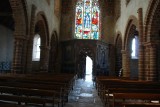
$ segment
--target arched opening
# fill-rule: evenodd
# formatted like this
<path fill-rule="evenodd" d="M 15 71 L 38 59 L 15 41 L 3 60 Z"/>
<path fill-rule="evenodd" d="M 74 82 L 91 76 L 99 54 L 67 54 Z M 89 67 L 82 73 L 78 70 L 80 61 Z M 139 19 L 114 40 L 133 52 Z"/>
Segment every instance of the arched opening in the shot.
<path fill-rule="evenodd" d="M 12 16 L 12 10 L 11 6 L 9 2 L 9 0 L 3 0 L 5 1 L 1 1 L 0 8 L 1 12 L 0 19 L 0 50 L 1 48 L 0 57 L 0 72 L 2 73 L 6 73 L 11 71 L 11 66 L 13 61 L 14 51 L 14 38 L 13 34 L 14 36 L 15 25 L 14 20 Z"/>
<path fill-rule="evenodd" d="M 124 50 L 122 54 L 123 54 L 123 61 L 126 63 L 123 63 L 123 76 L 125 77 L 134 78 L 132 79 L 137 79 L 138 77 L 138 59 L 132 59 L 132 54 L 131 56 L 132 50 L 132 39 L 135 38 L 136 35 L 138 38 L 138 34 L 139 34 L 137 30 L 138 28 L 137 29 L 138 23 L 138 19 L 134 16 L 130 16 L 129 21 L 128 19 L 128 23 L 126 27 L 125 35 L 124 39 L 123 50 Z"/>
<path fill-rule="evenodd" d="M 119 73 L 122 68 L 122 52 L 121 54 L 122 46 L 122 39 L 119 33 L 116 40 L 116 43 L 115 48 L 116 46 L 115 53 L 115 74 L 116 76 L 120 76 Z M 122 76 L 122 75 L 121 74 L 121 76 Z"/>
<path fill-rule="evenodd" d="M 93 67 L 93 63 L 92 59 L 88 56 L 86 56 L 86 64 L 85 77 L 85 81 L 87 81 L 91 82 L 92 80 L 92 73 Z"/>
<path fill-rule="evenodd" d="M 139 57 L 138 59 L 139 53 L 139 44 L 138 31 L 134 30 L 130 35 L 130 40 L 129 44 L 130 48 L 129 46 L 130 53 L 129 57 L 130 55 L 130 77 L 134 79 L 138 79 L 138 61 Z"/>
<path fill-rule="evenodd" d="M 44 12 L 39 12 L 37 15 L 35 25 L 34 32 L 32 33 L 34 33 L 33 37 L 29 38 L 33 40 L 32 45 L 33 45 L 32 49 L 33 48 L 31 52 L 35 51 L 34 52 L 32 55 L 32 56 L 36 57 L 34 58 L 38 60 L 32 60 L 32 71 L 36 72 L 35 71 L 41 72 L 40 71 L 46 72 L 48 71 L 49 55 L 49 41 L 48 26 L 47 21 L 43 13 Z M 37 48 L 34 48 L 35 47 Z M 37 57 L 39 58 L 36 58 Z"/>
<path fill-rule="evenodd" d="M 57 59 L 56 61 L 58 54 L 58 43 L 57 34 L 55 30 L 54 33 L 52 35 L 50 43 L 50 47 L 49 60 L 49 65 L 48 72 L 55 72 L 56 70 L 56 63 Z"/>
<path fill-rule="evenodd" d="M 93 55 L 92 51 L 88 48 L 84 48 L 79 51 L 78 62 L 77 61 L 78 67 L 78 72 L 77 70 L 78 74 L 77 72 L 79 78 L 86 80 L 88 82 L 92 82 L 93 67 L 94 63 L 93 59 Z"/>
<path fill-rule="evenodd" d="M 160 66 L 159 68 L 160 60 L 160 45 L 159 43 L 160 39 L 159 34 L 160 24 L 160 17 L 159 13 L 160 7 L 160 1 L 158 0 L 150 0 L 150 1 L 147 13 L 145 17 L 146 17 L 145 21 L 144 22 L 144 38 L 143 42 L 146 43 L 150 43 L 150 47 L 149 45 L 144 46 L 144 58 L 145 56 L 144 63 L 144 72 L 140 74 L 145 74 L 144 76 L 142 75 L 145 80 L 151 81 L 155 81 L 160 80 Z M 150 51 L 148 50 L 153 50 L 151 49 L 155 49 L 154 51 Z M 149 56 L 154 56 L 154 58 L 152 57 Z"/>
<path fill-rule="evenodd" d="M 32 54 L 32 70 L 34 71 L 38 71 L 39 70 L 39 66 L 41 51 L 40 47 L 41 45 L 41 38 L 39 34 L 37 33 L 36 33 L 33 39 L 33 43 Z"/>

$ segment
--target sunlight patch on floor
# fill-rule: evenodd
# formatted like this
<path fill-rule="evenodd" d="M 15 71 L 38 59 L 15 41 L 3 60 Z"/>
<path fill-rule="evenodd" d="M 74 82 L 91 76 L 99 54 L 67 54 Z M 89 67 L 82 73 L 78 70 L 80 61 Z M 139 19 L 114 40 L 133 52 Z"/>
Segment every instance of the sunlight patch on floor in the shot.
<path fill-rule="evenodd" d="M 85 97 L 93 97 L 93 94 L 86 93 L 82 93 L 78 96 Z"/>

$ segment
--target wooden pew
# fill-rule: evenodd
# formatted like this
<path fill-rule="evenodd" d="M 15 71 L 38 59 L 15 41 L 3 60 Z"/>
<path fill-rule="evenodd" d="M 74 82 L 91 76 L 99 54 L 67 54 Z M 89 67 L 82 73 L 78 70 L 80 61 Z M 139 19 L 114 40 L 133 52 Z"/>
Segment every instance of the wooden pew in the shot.
<path fill-rule="evenodd" d="M 44 94 L 39 90 L 55 91 L 54 94 L 56 95 L 53 97 L 61 99 L 62 107 L 64 103 L 64 98 L 65 100 L 69 93 L 66 91 L 70 90 L 70 85 L 74 85 L 70 83 L 74 80 L 74 76 L 73 75 L 69 76 L 66 77 L 70 77 L 66 79 L 63 78 L 67 75 L 60 75 L 56 77 L 48 76 L 48 78 L 46 74 L 43 79 L 42 76 L 36 76 L 32 75 L 26 76 L 22 75 L 18 75 L 18 77 L 14 75 L 15 76 L 6 75 L 8 76 L 4 75 L 6 76 L 0 76 L 0 80 L 1 80 L 0 84 L 1 88 L 2 86 L 1 91 L 4 92 L 4 87 L 11 87 L 18 88 L 13 90 L 13 88 L 8 89 L 8 92 L 12 92 L 12 94 L 15 94 L 17 90 L 25 95 L 27 94 L 31 96 L 33 96 L 35 95 L 34 91 L 35 89 L 37 94 L 37 95 Z M 34 89 L 32 90 L 28 90 L 30 89 Z M 56 92 L 59 94 L 55 94 Z M 37 92 L 38 89 L 39 91 Z M 62 95 L 57 95 L 60 94 Z M 51 93 L 50 95 L 52 95 Z M 59 103 L 58 101 L 57 103 Z M 45 93 L 46 95 L 46 92 Z"/>
<path fill-rule="evenodd" d="M 111 105 L 113 107 L 119 106 L 122 107 L 125 105 L 130 104 L 130 103 L 133 104 L 133 103 L 136 104 L 138 100 L 140 100 L 143 102 L 140 104 L 145 104 L 146 102 L 144 101 L 147 101 L 147 103 L 153 100 L 155 100 L 159 101 L 160 97 L 160 94 L 150 93 L 113 93 L 113 100 L 108 104 Z M 127 100 L 130 100 L 130 102 L 127 102 Z M 139 102 L 138 103 L 139 105 Z"/>
<path fill-rule="evenodd" d="M 104 105 L 107 105 L 109 102 L 110 101 L 113 99 L 113 95 L 116 93 L 144 93 L 149 94 L 147 93 L 152 94 L 160 94 L 160 90 L 158 89 L 143 89 L 129 88 L 111 88 L 107 90 L 109 91 L 105 92 L 108 94 L 105 94 L 104 99 Z"/>
<path fill-rule="evenodd" d="M 111 92 L 111 89 L 114 89 L 114 91 L 117 90 L 117 91 L 125 93 L 129 91 L 128 90 L 131 92 L 135 92 L 133 91 L 137 92 L 139 91 L 139 93 L 145 90 L 145 91 L 150 90 L 158 89 L 157 90 L 153 92 L 156 93 L 160 93 L 159 91 L 160 89 L 160 84 L 157 82 L 142 81 L 132 80 L 123 79 L 111 77 L 107 78 L 109 77 L 104 77 L 106 78 L 101 78 L 97 81 L 99 82 L 98 84 L 97 91 L 98 89 L 98 94 L 100 97 L 102 101 L 105 105 L 107 102 L 109 93 L 111 96 L 111 94 L 113 90 Z M 140 89 L 142 90 L 140 92 L 139 88 Z M 147 92 L 150 93 L 149 91 Z"/>
<path fill-rule="evenodd" d="M 51 96 L 53 97 L 54 95 L 54 99 L 56 99 L 59 101 L 56 103 L 61 103 L 63 106 L 64 104 L 68 99 L 68 92 L 65 92 L 65 90 L 61 89 L 60 85 L 59 87 L 57 87 L 53 85 L 46 85 L 42 84 L 44 85 L 25 83 L 6 82 L 4 83 L 5 82 L 0 82 L 0 92 L 3 93 L 17 94 L 21 95 L 36 96 L 36 95 L 39 96 L 37 95 L 44 97 L 42 96 L 47 96 L 47 95 L 51 97 Z"/>
<path fill-rule="evenodd" d="M 6 104 L 2 103 L 4 104 L 0 104 L 0 107 L 28 107 L 24 105 L 11 104 L 5 103 Z"/>
<path fill-rule="evenodd" d="M 34 89 L 39 90 L 48 90 L 57 91 L 55 92 L 59 93 L 59 95 L 57 94 L 55 97 L 63 99 L 63 101 L 66 101 L 64 102 L 68 101 L 68 97 L 70 88 L 66 87 L 67 86 L 55 85 L 41 84 L 26 83 L 16 82 L 0 82 L 0 86 L 6 86 L 10 87 L 23 88 L 33 89 L 36 90 Z"/>
<path fill-rule="evenodd" d="M 0 98 L 0 100 L 3 101 L 8 101 L 17 102 L 19 104 L 23 103 L 21 102 L 26 103 L 39 104 L 43 105 L 43 107 L 45 107 L 45 105 L 49 103 L 52 104 L 53 104 L 53 107 L 54 107 L 54 101 L 55 100 L 49 99 L 45 99 L 38 97 L 32 97 L 24 96 L 10 95 L 2 95 L 1 93 Z"/>
<path fill-rule="evenodd" d="M 124 102 L 123 107 L 160 107 L 160 104 L 158 103 L 125 103 Z"/>
<path fill-rule="evenodd" d="M 18 97 L 18 98 L 22 96 L 25 97 L 33 99 L 31 98 L 35 97 L 33 98 L 37 98 L 35 103 L 39 103 L 39 101 L 47 99 L 47 101 L 48 101 L 53 104 L 57 104 L 59 107 L 60 103 L 62 103 L 60 98 L 54 97 L 59 95 L 59 93 L 55 91 L 44 90 L 36 89 L 21 88 L 17 87 L 16 87 L 0 86 L 0 90 L 1 96 L 2 97 L 1 100 L 10 100 L 8 101 L 12 100 L 15 101 L 17 100 L 15 99 L 11 99 L 17 97 Z M 12 98 L 10 99 L 4 98 L 7 96 L 3 96 L 5 95 L 9 95 L 7 97 Z M 16 97 L 9 97 L 11 96 L 15 95 L 14 96 Z M 50 100 L 50 101 L 48 100 L 49 98 Z M 18 103 L 19 101 L 19 100 L 17 101 Z M 41 102 L 40 104 L 42 104 Z"/>

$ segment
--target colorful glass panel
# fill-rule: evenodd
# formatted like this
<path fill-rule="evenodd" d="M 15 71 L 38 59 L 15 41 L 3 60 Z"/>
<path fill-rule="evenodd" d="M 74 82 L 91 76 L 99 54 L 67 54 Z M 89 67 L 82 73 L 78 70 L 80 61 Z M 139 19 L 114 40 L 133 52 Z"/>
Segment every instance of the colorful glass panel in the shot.
<path fill-rule="evenodd" d="M 78 0 L 77 4 L 76 5 L 76 16 L 75 20 L 76 18 L 75 27 L 75 38 L 80 39 L 99 39 L 99 9 L 98 0 Z"/>

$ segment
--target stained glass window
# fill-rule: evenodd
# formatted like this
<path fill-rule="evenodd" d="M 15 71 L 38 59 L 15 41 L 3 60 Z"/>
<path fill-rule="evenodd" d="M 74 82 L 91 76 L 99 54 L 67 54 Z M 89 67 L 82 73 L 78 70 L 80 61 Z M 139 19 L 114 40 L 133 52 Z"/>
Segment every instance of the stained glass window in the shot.
<path fill-rule="evenodd" d="M 75 26 L 75 38 L 78 39 L 96 39 L 96 40 L 100 38 L 99 27 L 99 9 L 98 0 L 78 0 L 76 5 L 76 9 Z"/>

